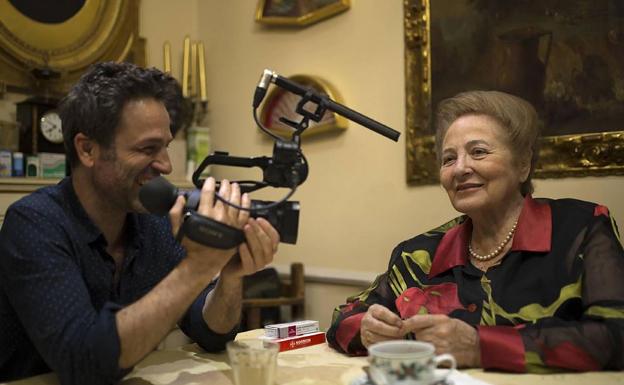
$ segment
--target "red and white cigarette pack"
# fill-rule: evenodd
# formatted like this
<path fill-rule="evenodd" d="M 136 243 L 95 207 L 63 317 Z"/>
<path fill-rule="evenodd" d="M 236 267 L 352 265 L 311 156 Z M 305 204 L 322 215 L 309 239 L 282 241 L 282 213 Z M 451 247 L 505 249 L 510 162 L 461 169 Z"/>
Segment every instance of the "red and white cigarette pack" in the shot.
<path fill-rule="evenodd" d="M 291 350 L 324 343 L 326 342 L 325 332 L 316 332 L 313 333 L 278 339 L 273 339 L 264 337 L 263 339 L 265 344 L 275 343 L 279 345 L 279 352 Z"/>
<path fill-rule="evenodd" d="M 297 336 L 305 334 L 314 333 L 319 331 L 319 322 L 311 320 L 306 320 L 304 321 L 300 321 L 277 324 L 266 325 L 264 329 L 265 329 L 265 336 L 269 338 L 284 338 Z"/>

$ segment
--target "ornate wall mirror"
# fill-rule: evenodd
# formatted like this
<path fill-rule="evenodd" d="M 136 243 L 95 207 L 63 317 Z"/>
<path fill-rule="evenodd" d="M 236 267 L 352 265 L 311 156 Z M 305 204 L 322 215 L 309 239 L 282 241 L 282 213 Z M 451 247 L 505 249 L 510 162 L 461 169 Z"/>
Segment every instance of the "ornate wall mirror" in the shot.
<path fill-rule="evenodd" d="M 35 94 L 45 93 L 51 97 L 63 95 L 90 64 L 100 61 L 131 61 L 140 65 L 145 65 L 145 42 L 138 35 L 139 0 L 63 0 L 51 1 L 29 0 L 0 0 L 0 74 L 0 82 L 5 84 L 8 91 Z"/>

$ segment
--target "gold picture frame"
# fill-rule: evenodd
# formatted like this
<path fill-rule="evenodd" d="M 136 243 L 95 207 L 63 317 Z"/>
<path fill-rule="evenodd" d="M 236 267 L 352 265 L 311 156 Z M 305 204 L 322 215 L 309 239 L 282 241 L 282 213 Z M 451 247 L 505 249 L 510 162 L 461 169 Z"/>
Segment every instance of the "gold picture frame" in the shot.
<path fill-rule="evenodd" d="M 63 95 L 91 64 L 101 61 L 131 61 L 139 65 L 145 65 L 145 40 L 138 36 L 139 0 L 87 0 L 71 14 L 59 22 L 40 22 L 28 16 L 18 9 L 8 0 L 0 0 L 0 41 L 0 83 L 5 83 L 9 91 L 32 93 L 40 93 L 44 91 L 51 97 Z M 55 74 L 46 79 L 45 74 L 39 78 L 32 73 L 37 71 Z"/>
<path fill-rule="evenodd" d="M 434 74 L 438 65 L 432 57 L 431 45 L 440 49 L 441 45 L 435 46 L 438 29 L 432 37 L 431 25 L 436 16 L 431 14 L 430 0 L 405 0 L 404 5 L 404 21 L 406 96 L 406 177 L 408 183 L 418 185 L 438 183 L 438 174 L 439 168 L 435 157 L 433 132 L 431 126 L 433 102 L 432 93 L 436 83 Z M 540 159 L 534 175 L 539 178 L 550 178 L 617 175 L 624 175 L 624 124 L 614 127 L 611 131 L 601 132 L 601 124 L 587 125 L 569 134 L 542 136 Z M 609 38 L 622 39 L 624 31 L 609 31 Z M 455 4 L 455 16 L 462 11 L 462 7 Z M 480 68 L 485 73 L 496 71 L 492 68 Z M 564 12 L 560 12 L 551 16 L 561 18 Z M 590 0 L 586 0 L 588 10 L 592 9 Z M 623 41 L 618 40 L 618 49 L 622 49 Z M 543 46 L 551 44 L 544 38 Z M 471 0 L 472 5 L 479 2 Z"/>
<path fill-rule="evenodd" d="M 260 23 L 269 25 L 288 26 L 306 26 L 320 21 L 350 9 L 350 0 L 259 0 L 257 4 L 256 11 L 255 20 Z"/>
<path fill-rule="evenodd" d="M 297 104 L 301 99 L 301 96 L 292 93 L 282 88 L 274 87 L 269 93 L 260 108 L 260 120 L 264 127 L 282 137 L 288 138 L 295 130 L 278 119 L 285 118 L 297 122 L 301 121 L 302 116 L 295 112 Z M 342 116 L 327 109 L 319 122 L 309 120 L 309 127 L 305 129 L 301 135 L 305 137 L 327 132 L 345 131 L 348 127 L 348 120 Z M 318 76 L 300 74 L 289 76 L 288 78 L 304 87 L 308 87 L 313 89 L 318 92 L 325 94 L 331 99 L 338 103 L 343 104 L 342 98 L 340 94 L 332 84 Z M 315 105 L 311 102 L 303 108 L 310 111 L 314 112 Z"/>

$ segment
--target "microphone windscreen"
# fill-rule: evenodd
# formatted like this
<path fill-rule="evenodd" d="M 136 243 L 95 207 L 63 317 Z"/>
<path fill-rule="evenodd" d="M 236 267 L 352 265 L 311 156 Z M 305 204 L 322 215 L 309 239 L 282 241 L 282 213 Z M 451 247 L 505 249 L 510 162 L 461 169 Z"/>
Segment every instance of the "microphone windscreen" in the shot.
<path fill-rule="evenodd" d="M 139 191 L 139 199 L 144 208 L 151 213 L 159 215 L 163 215 L 167 214 L 177 199 L 178 189 L 163 177 L 158 177 L 151 180 L 142 186 Z"/>

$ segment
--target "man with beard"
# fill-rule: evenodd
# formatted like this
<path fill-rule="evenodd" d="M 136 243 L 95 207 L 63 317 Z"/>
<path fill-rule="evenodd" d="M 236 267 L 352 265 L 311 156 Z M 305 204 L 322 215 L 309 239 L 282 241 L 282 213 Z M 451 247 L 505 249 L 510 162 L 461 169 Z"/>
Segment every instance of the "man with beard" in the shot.
<path fill-rule="evenodd" d="M 265 220 L 250 218 L 248 211 L 239 210 L 214 199 L 216 181 L 209 177 L 202 189 L 198 214 L 243 230 L 246 241 L 236 248 L 224 250 L 204 246 L 187 239 L 177 242 L 174 237 L 182 221 L 184 198 L 180 196 L 166 218 L 148 214 L 138 199 L 139 188 L 154 177 L 172 172 L 167 150 L 181 119 L 181 90 L 172 77 L 155 69 L 144 69 L 128 63 L 101 63 L 92 67 L 71 90 L 60 105 L 64 139 L 71 175 L 57 185 L 41 189 L 13 204 L 7 212 L 0 238 L 0 381 L 16 379 L 50 371 L 56 371 L 62 384 L 107 384 L 116 382 L 158 345 L 176 323 L 190 337 L 209 352 L 222 350 L 226 342 L 234 338 L 241 313 L 242 277 L 261 269 L 273 260 L 279 240 L 278 232 Z M 218 193 L 233 204 L 249 207 L 251 199 L 245 194 L 241 195 L 239 185 L 223 180 Z"/>

